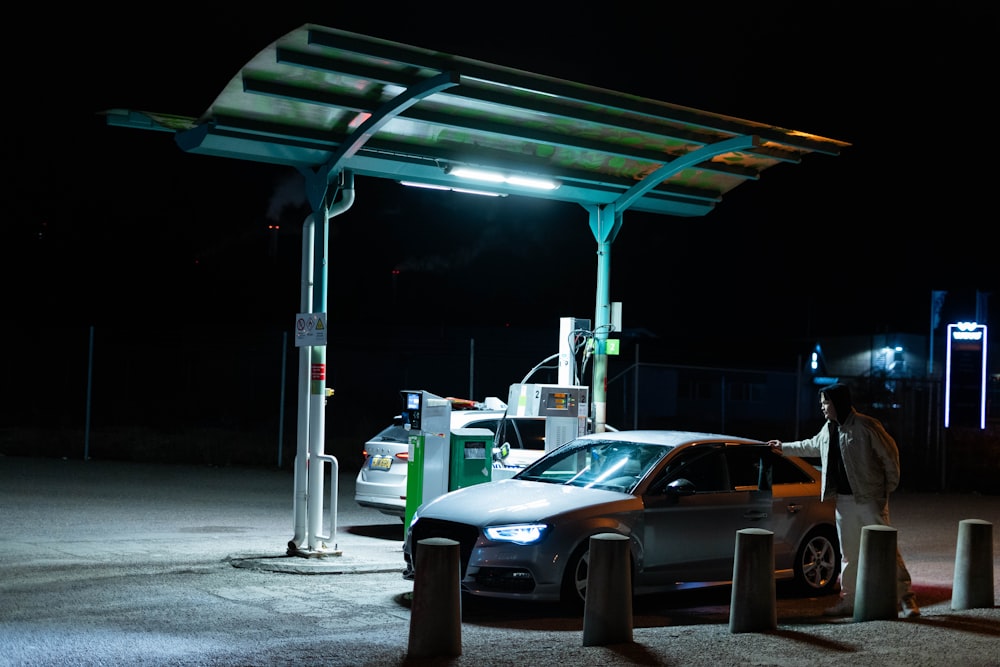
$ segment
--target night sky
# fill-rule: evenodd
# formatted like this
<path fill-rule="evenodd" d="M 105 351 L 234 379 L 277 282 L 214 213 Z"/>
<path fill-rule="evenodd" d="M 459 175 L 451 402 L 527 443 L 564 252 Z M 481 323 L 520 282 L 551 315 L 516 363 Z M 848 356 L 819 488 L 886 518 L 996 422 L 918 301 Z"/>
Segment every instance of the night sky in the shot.
<path fill-rule="evenodd" d="M 137 308 L 170 319 L 237 314 L 243 326 L 284 326 L 299 308 L 299 232 L 306 213 L 293 169 L 183 154 L 170 134 L 106 127 L 98 112 L 116 107 L 198 116 L 258 49 L 309 22 L 851 142 L 839 157 L 811 154 L 799 166 L 778 166 L 731 192 L 706 218 L 684 219 L 628 213 L 612 250 L 611 299 L 623 302 L 624 326 L 682 340 L 709 329 L 747 342 L 746 353 L 810 337 L 886 332 L 927 333 L 931 290 L 947 290 L 954 306 L 997 288 L 992 162 L 998 9 L 984 3 L 866 3 L 866 9 L 844 9 L 847 3 L 822 3 L 825 11 L 798 3 L 699 3 L 696 9 L 667 3 L 644 15 L 636 5 L 570 3 L 536 13 L 533 2 L 483 8 L 446 3 L 405 3 L 403 12 L 375 3 L 331 3 L 313 12 L 259 6 L 226 12 L 174 4 L 155 12 L 135 4 L 26 18 L 14 31 L 6 102 L 9 211 L 4 220 L 3 259 L 9 309 L 32 317 L 57 311 L 66 323 L 115 323 Z M 392 182 L 358 177 L 356 205 L 331 225 L 330 304 L 341 324 L 361 327 L 419 314 L 432 323 L 556 327 L 560 317 L 593 318 L 596 274 L 595 244 L 582 207 L 513 197 L 485 202 L 445 193 L 412 192 Z"/>

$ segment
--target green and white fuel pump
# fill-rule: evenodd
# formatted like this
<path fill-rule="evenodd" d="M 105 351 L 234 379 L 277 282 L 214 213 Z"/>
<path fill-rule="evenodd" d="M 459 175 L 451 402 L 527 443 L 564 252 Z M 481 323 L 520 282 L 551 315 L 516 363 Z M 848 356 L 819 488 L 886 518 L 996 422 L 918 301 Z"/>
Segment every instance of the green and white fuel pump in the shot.
<path fill-rule="evenodd" d="M 404 405 L 403 414 L 404 422 L 409 427 L 406 501 L 405 524 L 408 528 L 414 512 L 425 501 L 443 494 L 448 490 L 449 473 L 451 404 L 447 399 L 423 390 L 403 390 Z"/>
<path fill-rule="evenodd" d="M 407 528 L 414 513 L 420 505 L 450 491 L 480 483 L 491 481 L 494 437 L 492 431 L 482 428 L 459 428 L 451 431 L 452 401 L 423 390 L 403 390 L 402 395 L 404 400 L 403 419 L 409 430 L 405 522 Z"/>

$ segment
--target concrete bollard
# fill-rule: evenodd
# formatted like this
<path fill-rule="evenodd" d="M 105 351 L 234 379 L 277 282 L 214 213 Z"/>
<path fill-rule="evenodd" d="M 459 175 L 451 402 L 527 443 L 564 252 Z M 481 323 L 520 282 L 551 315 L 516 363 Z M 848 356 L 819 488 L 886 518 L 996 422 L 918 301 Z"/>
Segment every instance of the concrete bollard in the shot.
<path fill-rule="evenodd" d="M 589 544 L 589 562 L 583 624 L 583 646 L 596 646 L 633 641 L 632 589 L 629 538 L 623 535 L 607 533 L 591 536 Z"/>
<path fill-rule="evenodd" d="M 897 596 L 897 529 L 888 526 L 878 525 L 863 526 L 861 539 L 857 575 L 857 587 L 854 605 L 853 620 L 857 622 L 862 621 L 898 619 L 900 610 L 900 602 Z"/>
<path fill-rule="evenodd" d="M 418 541 L 409 633 L 408 658 L 422 658 L 461 655 L 461 605 L 459 565 L 460 546 L 457 541 L 444 538 L 429 538 Z"/>
<path fill-rule="evenodd" d="M 952 603 L 950 607 L 954 610 L 963 610 L 977 608 L 992 608 L 994 604 L 994 579 L 993 566 L 992 523 L 982 520 L 968 519 L 960 521 L 956 553 Z"/>
<path fill-rule="evenodd" d="M 777 629 L 776 589 L 774 573 L 773 531 L 751 528 L 738 530 L 736 536 L 729 629 L 731 633 L 754 632 L 765 632 Z"/>

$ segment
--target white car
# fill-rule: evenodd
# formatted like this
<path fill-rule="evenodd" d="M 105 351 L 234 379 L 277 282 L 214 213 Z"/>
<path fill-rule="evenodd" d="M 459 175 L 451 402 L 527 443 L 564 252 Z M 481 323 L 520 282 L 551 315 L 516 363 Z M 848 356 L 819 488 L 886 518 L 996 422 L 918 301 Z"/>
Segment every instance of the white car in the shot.
<path fill-rule="evenodd" d="M 401 416 L 397 416 L 392 424 L 366 442 L 364 452 L 364 462 L 356 478 L 355 501 L 361 506 L 375 509 L 385 514 L 405 518 L 409 446 L 408 441 L 409 432 Z M 496 447 L 507 444 L 509 452 L 504 460 L 506 465 L 523 467 L 545 454 L 545 417 L 507 417 L 506 404 L 495 398 L 489 398 L 485 403 L 454 402 L 451 414 L 451 430 L 467 428 L 484 428 L 495 434 Z"/>

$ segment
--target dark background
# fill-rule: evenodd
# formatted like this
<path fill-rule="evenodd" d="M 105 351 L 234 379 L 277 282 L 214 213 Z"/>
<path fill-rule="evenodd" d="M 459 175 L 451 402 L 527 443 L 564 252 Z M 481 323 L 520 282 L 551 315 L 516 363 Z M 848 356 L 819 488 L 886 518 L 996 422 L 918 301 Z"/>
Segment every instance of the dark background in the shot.
<path fill-rule="evenodd" d="M 948 316 L 974 320 L 975 293 L 996 290 L 991 142 L 997 12 L 993 5 L 883 2 L 866 5 L 720 2 L 650 7 L 564 3 L 506 5 L 502 10 L 445 2 L 395 5 L 175 6 L 158 10 L 127 4 L 61 11 L 31 6 L 10 27 L 5 112 L 8 210 L 3 225 L 5 387 L 2 427 L 73 428 L 72 443 L 90 413 L 98 426 L 169 424 L 187 434 L 195 422 L 228 431 L 250 428 L 274 438 L 281 386 L 294 404 L 295 351 L 284 341 L 299 310 L 301 226 L 307 212 L 294 170 L 184 154 L 167 134 L 106 127 L 99 112 L 116 107 L 198 116 L 255 52 L 306 21 L 851 142 L 840 157 L 810 155 L 801 165 L 776 167 L 727 195 L 714 212 L 698 220 L 629 213 L 612 250 L 611 300 L 622 302 L 626 337 L 643 341 L 644 356 L 665 362 L 793 368 L 804 346 L 820 337 L 929 330 L 930 290 L 948 290 Z M 356 205 L 331 223 L 330 326 L 337 343 L 328 350 L 334 397 L 327 431 L 365 434 L 398 409 L 398 391 L 404 382 L 446 395 L 505 395 L 507 386 L 556 349 L 559 317 L 594 317 L 596 247 L 582 208 L 516 197 L 485 202 L 442 193 L 411 192 L 392 182 L 358 178 Z M 467 377 L 472 340 L 501 370 L 473 384 Z M 90 380 L 104 392 L 86 393 L 88 368 L 105 369 Z"/>

